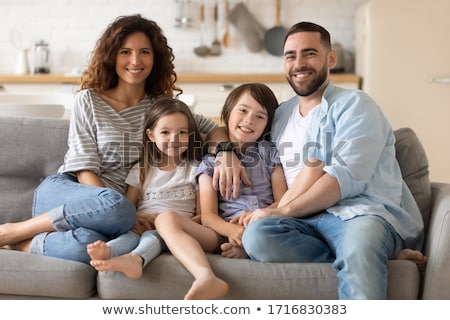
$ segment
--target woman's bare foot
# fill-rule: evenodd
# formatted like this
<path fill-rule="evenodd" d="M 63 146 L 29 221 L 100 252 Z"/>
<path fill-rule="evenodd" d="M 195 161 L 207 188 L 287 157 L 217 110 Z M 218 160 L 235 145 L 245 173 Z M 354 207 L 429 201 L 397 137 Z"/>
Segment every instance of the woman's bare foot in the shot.
<path fill-rule="evenodd" d="M 143 259 L 138 255 L 130 253 L 123 255 L 104 260 L 91 260 L 90 264 L 98 271 L 118 271 L 124 273 L 128 277 L 132 279 L 138 279 L 142 277 L 143 269 Z"/>
<path fill-rule="evenodd" d="M 216 299 L 224 297 L 227 293 L 229 288 L 228 284 L 224 281 L 214 276 L 203 279 L 196 279 L 187 293 L 184 298 L 186 300 L 207 300 Z"/>
<path fill-rule="evenodd" d="M 419 269 L 419 270 L 423 271 L 425 269 L 427 262 L 427 257 L 423 255 L 421 251 L 409 249 L 408 248 L 400 251 L 399 255 L 398 255 L 397 259 L 410 260 L 414 262 L 415 262 Z"/>
<path fill-rule="evenodd" d="M 93 260 L 106 260 L 110 258 L 110 249 L 108 245 L 103 241 L 102 240 L 98 240 L 88 245 L 87 246 L 87 251 L 92 261 Z"/>
<path fill-rule="evenodd" d="M 27 236 L 21 234 L 21 222 L 16 222 L 18 223 L 9 223 L 1 224 L 0 227 L 0 247 L 5 247 L 3 246 L 8 245 L 18 243 L 27 239 Z"/>
<path fill-rule="evenodd" d="M 234 246 L 229 243 L 223 243 L 220 247 L 222 252 L 221 255 L 228 258 L 241 259 L 247 259 L 249 258 L 244 249 L 243 248 Z"/>
<path fill-rule="evenodd" d="M 29 239 L 13 244 L 5 245 L 0 248 L 4 249 L 13 250 L 25 252 L 30 252 L 31 239 Z"/>

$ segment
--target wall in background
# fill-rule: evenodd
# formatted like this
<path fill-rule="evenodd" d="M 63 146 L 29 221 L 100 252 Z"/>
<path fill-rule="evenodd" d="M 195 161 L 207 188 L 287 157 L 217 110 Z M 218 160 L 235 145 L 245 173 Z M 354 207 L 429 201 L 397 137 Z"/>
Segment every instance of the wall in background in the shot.
<path fill-rule="evenodd" d="M 197 57 L 192 50 L 200 42 L 199 9 L 199 0 L 183 0 L 190 3 L 189 7 L 193 22 L 190 28 L 176 27 L 175 21 L 181 0 L 5 0 L 0 0 L 0 11 L 2 15 L 0 22 L 0 73 L 13 73 L 16 59 L 16 51 L 10 40 L 10 31 L 15 30 L 22 35 L 21 45 L 30 49 L 29 57 L 31 66 L 33 57 L 32 53 L 34 44 L 42 39 L 48 42 L 51 50 L 51 73 L 69 73 L 86 65 L 87 57 L 94 46 L 96 40 L 110 22 L 117 16 L 138 13 L 157 22 L 165 32 L 170 46 L 174 49 L 177 72 L 244 73 L 282 73 L 281 58 L 271 55 L 264 50 L 256 53 L 249 51 L 242 35 L 234 26 L 230 24 L 231 43 L 229 48 L 223 48 L 221 56 Z M 349 52 L 354 52 L 354 26 L 355 12 L 358 6 L 368 0 L 281 0 L 281 24 L 287 27 L 304 19 L 321 24 L 331 32 L 333 41 L 338 42 Z M 238 3 L 242 1 L 264 28 L 269 29 L 275 25 L 275 0 L 229 0 L 230 10 Z M 214 0 L 206 0 L 207 43 L 211 43 L 214 37 L 212 16 Z M 219 35 L 222 39 L 225 22 L 223 0 L 219 0 Z"/>

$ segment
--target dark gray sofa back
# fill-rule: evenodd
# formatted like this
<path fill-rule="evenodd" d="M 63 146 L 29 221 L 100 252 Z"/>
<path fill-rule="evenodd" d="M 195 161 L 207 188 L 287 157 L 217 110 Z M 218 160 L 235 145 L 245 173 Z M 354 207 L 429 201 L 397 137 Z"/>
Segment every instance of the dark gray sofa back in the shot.
<path fill-rule="evenodd" d="M 30 217 L 34 190 L 41 181 L 47 176 L 55 173 L 62 163 L 67 147 L 67 142 L 69 123 L 68 119 L 38 118 L 0 117 L 0 223 L 25 220 Z"/>

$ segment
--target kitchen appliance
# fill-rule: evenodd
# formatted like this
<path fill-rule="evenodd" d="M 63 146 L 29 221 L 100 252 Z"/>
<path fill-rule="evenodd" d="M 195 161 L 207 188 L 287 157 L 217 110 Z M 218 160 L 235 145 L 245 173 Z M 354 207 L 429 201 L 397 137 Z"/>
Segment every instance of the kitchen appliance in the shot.
<path fill-rule="evenodd" d="M 50 73 L 50 62 L 49 58 L 50 56 L 50 52 L 48 44 L 44 40 L 40 40 L 39 42 L 35 44 L 34 57 L 34 73 L 37 74 L 46 74 Z"/>
<path fill-rule="evenodd" d="M 395 129 L 402 127 L 411 127 L 417 134 L 427 153 L 430 169 L 431 181 L 450 182 L 450 69 L 448 61 L 450 54 L 450 42 L 447 37 L 450 32 L 450 20 L 448 16 L 450 9 L 450 0 L 434 0 L 430 2 L 415 0 L 370 0 L 359 8 L 356 14 L 356 25 L 355 29 L 356 43 L 355 52 L 356 72 L 363 78 L 363 89 L 375 99 Z"/>

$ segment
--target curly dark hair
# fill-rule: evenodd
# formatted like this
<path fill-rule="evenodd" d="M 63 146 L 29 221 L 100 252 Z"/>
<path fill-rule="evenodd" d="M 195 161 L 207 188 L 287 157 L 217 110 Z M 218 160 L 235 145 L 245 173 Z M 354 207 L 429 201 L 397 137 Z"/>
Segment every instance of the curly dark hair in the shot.
<path fill-rule="evenodd" d="M 82 76 L 81 89 L 86 89 L 90 88 L 102 92 L 115 87 L 118 83 L 118 76 L 115 69 L 116 59 L 120 48 L 126 37 L 132 33 L 139 32 L 143 32 L 148 38 L 152 45 L 154 52 L 154 64 L 150 75 L 146 80 L 145 87 L 145 91 L 149 97 L 168 96 L 173 96 L 175 91 L 182 92 L 181 89 L 175 86 L 177 76 L 174 70 L 174 56 L 172 48 L 168 44 L 167 39 L 164 35 L 162 30 L 154 21 L 143 18 L 140 14 L 125 16 L 119 16 L 108 26 L 100 38 L 98 39 L 95 47 L 91 54 L 89 66 Z"/>

